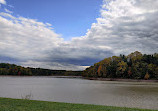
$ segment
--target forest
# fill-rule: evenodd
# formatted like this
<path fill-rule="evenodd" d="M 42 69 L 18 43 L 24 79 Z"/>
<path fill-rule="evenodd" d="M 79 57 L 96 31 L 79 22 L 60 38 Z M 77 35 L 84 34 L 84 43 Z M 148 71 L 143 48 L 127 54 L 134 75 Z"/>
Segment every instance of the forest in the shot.
<path fill-rule="evenodd" d="M 103 60 L 99 62 L 94 64 L 94 65 L 90 67 L 85 70 L 84 71 L 82 76 L 86 77 L 101 78 L 120 78 L 137 79 L 158 79 L 158 53 L 152 54 L 142 54 L 141 52 L 137 51 L 136 51 L 132 53 L 126 56 L 126 55 L 119 54 L 121 55 L 119 56 L 114 56 L 106 58 Z"/>
<path fill-rule="evenodd" d="M 74 71 L 58 70 L 52 70 L 48 69 L 36 68 L 24 67 L 13 64 L 5 63 L 0 63 L 0 75 L 11 75 L 26 76 L 81 76 L 82 72 L 83 71 Z"/>

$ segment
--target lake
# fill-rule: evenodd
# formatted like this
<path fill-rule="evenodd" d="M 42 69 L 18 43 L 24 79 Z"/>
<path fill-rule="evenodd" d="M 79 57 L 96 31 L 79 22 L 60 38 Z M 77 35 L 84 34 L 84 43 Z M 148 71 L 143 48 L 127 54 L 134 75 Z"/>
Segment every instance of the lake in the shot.
<path fill-rule="evenodd" d="M 158 83 L 150 82 L 131 82 L 105 81 L 87 80 L 80 78 L 66 78 L 44 77 L 15 77 L 9 76 L 5 77 L 1 76 L 0 79 L 0 97 L 19 98 L 23 98 L 27 95 L 31 95 L 31 99 L 36 100 L 52 101 L 57 102 L 78 103 L 89 104 L 106 105 L 111 106 L 132 107 L 151 109 L 158 109 Z"/>

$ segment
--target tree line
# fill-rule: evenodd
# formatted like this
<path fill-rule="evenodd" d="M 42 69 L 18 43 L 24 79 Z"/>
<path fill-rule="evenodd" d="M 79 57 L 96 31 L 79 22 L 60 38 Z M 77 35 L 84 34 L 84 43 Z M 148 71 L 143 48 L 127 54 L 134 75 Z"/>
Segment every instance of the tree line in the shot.
<path fill-rule="evenodd" d="M 91 66 L 85 70 L 84 71 L 82 76 L 87 77 L 107 78 L 121 78 L 138 79 L 158 79 L 158 53 L 152 54 L 143 54 L 140 52 L 137 51 L 132 53 L 127 56 L 121 54 L 120 56 L 113 56 L 105 59 L 97 63 L 96 63 L 92 66 Z"/>
<path fill-rule="evenodd" d="M 12 75 L 27 76 L 81 76 L 82 72 L 83 71 L 74 71 L 58 70 L 52 70 L 48 69 L 38 68 L 24 67 L 13 64 L 5 63 L 0 63 L 0 75 Z"/>

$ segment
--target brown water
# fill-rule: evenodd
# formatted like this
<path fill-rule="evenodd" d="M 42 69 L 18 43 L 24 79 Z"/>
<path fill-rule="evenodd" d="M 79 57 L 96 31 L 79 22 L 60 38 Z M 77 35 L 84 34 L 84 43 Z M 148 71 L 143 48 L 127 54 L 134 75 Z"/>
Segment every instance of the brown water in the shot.
<path fill-rule="evenodd" d="M 43 77 L 0 77 L 0 97 L 21 98 L 26 96 L 27 95 L 32 95 L 31 99 L 38 100 L 51 101 L 60 102 L 75 103 L 92 104 L 103 105 L 114 106 L 129 107 L 133 107 L 151 109 L 158 109 L 158 83 L 134 82 L 127 82 L 107 81 L 103 81 L 87 80 L 79 78 L 63 78 Z"/>

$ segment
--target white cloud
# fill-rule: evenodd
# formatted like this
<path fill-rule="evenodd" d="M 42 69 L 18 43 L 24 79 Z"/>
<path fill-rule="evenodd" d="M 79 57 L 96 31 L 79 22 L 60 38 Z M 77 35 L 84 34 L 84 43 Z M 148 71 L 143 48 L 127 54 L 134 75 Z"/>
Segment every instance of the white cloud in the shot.
<path fill-rule="evenodd" d="M 5 15 L 5 17 L 0 16 L 0 32 L 1 34 L 0 39 L 1 39 L 0 44 L 1 45 L 0 49 L 3 54 L 9 56 L 16 58 L 24 59 L 28 59 L 45 57 L 48 55 L 44 54 L 52 48 L 52 47 L 56 48 L 58 47 L 61 42 L 62 44 L 63 39 L 57 34 L 52 30 L 48 28 L 47 24 L 45 24 L 41 22 L 37 22 L 36 20 L 24 18 L 22 17 L 17 18 L 12 16 L 12 15 L 4 13 L 1 13 L 0 15 Z M 10 19 L 8 19 L 6 18 L 10 17 Z"/>
<path fill-rule="evenodd" d="M 1 51 L 0 57 L 11 58 L 18 60 L 17 64 L 25 66 L 39 67 L 55 69 L 79 70 L 83 70 L 86 66 L 72 65 L 74 64 L 65 63 L 61 61 L 60 62 L 52 61 L 58 59 L 62 59 L 64 56 L 64 51 L 62 52 L 61 53 L 62 47 L 65 43 L 58 33 L 57 35 L 53 30 L 52 31 L 51 24 L 47 23 L 46 24 L 33 19 L 30 19 L 22 17 L 15 17 L 8 13 L 1 12 L 0 15 L 0 47 L 0 53 Z M 5 60 L 0 60 L 4 62 Z M 7 63 L 9 61 L 7 60 L 6 60 Z M 67 56 L 64 58 L 68 58 Z"/>
<path fill-rule="evenodd" d="M 2 4 L 6 5 L 6 1 L 4 0 L 0 0 L 0 4 Z"/>
<path fill-rule="evenodd" d="M 90 54 L 92 48 L 94 50 L 99 54 L 94 53 L 88 56 L 92 57 L 91 56 L 103 58 L 107 55 L 108 56 L 106 53 L 102 54 L 104 50 L 110 52 L 111 52 L 116 55 L 118 55 L 121 53 L 125 54 L 129 54 L 131 52 L 136 50 L 141 51 L 144 53 L 154 53 L 158 51 L 158 21 L 157 23 L 158 15 L 158 0 L 145 0 L 147 1 L 139 0 L 113 0 L 109 1 L 104 1 L 104 3 L 101 10 L 101 17 L 97 19 L 97 23 L 93 23 L 91 27 L 85 36 L 81 38 L 73 38 L 71 44 L 72 45 L 78 44 L 78 47 L 82 47 L 81 52 L 85 49 L 84 48 L 88 49 L 90 50 L 85 53 Z"/>

